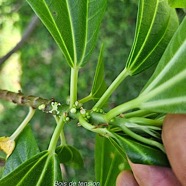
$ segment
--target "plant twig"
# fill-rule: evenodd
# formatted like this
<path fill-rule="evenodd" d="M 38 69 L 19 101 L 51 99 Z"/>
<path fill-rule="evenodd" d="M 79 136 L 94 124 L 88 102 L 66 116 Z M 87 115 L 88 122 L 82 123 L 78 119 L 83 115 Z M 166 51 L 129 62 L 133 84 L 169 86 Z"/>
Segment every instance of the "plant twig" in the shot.
<path fill-rule="evenodd" d="M 28 96 L 25 95 L 20 91 L 17 93 L 5 90 L 1 90 L 0 88 L 0 99 L 7 100 L 5 101 L 10 101 L 16 104 L 21 105 L 32 107 L 34 109 L 38 109 L 44 111 L 42 112 L 50 113 L 54 115 L 59 114 L 62 108 L 62 104 L 55 101 L 54 98 L 50 99 L 45 99 L 43 98 L 30 95 Z"/>

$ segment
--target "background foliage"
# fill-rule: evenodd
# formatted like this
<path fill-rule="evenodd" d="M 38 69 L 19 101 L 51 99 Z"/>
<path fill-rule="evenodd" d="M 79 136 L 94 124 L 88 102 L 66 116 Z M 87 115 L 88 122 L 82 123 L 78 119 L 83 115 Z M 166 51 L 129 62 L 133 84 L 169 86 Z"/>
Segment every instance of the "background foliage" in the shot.
<path fill-rule="evenodd" d="M 33 34 L 27 41 L 22 48 L 0 67 L 0 88 L 15 91 L 21 89 L 27 95 L 31 94 L 43 97 L 49 98 L 53 97 L 60 102 L 65 102 L 68 100 L 69 84 L 69 69 L 61 53 L 48 32 L 40 22 Z M 137 9 L 137 0 L 122 0 L 118 1 L 112 0 L 108 0 L 108 5 L 101 28 L 96 49 L 91 58 L 91 63 L 89 63 L 81 70 L 78 85 L 79 92 L 78 93 L 80 98 L 87 95 L 90 91 L 93 79 L 94 71 L 102 42 L 105 44 L 104 59 L 105 63 L 106 81 L 109 85 L 123 68 L 129 53 L 133 40 Z M 2 56 L 18 42 L 33 14 L 33 12 L 25 1 L 6 0 L 0 0 L 0 14 L 1 18 L 0 23 L 0 56 Z M 93 155 L 94 143 L 94 134 L 76 126 L 73 122 L 71 125 L 66 128 L 66 132 L 68 143 L 75 146 L 81 150 L 85 163 L 85 168 L 75 172 L 71 168 L 65 169 L 69 180 L 73 178 L 75 180 L 82 180 L 86 178 L 94 180 L 94 159 Z M 151 70 L 127 79 L 118 89 L 110 99 L 110 107 L 112 107 L 127 100 L 136 96 L 152 73 L 154 68 L 151 68 Z M 5 102 L 0 101 L 0 136 L 9 135 L 12 133 L 22 120 L 28 109 Z M 31 120 L 31 125 L 39 142 L 40 148 L 43 149 L 47 147 L 49 139 L 54 127 L 53 117 L 43 113 L 37 112 L 35 117 Z"/>

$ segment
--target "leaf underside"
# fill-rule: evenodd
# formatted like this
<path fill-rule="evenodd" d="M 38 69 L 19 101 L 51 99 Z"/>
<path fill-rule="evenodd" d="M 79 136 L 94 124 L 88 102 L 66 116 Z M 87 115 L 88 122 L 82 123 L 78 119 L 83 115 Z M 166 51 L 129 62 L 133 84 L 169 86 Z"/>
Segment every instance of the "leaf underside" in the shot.
<path fill-rule="evenodd" d="M 126 68 L 130 73 L 132 75 L 139 73 L 149 67 L 158 62 L 164 51 L 171 38 L 176 30 L 178 26 L 178 20 L 177 15 L 174 9 L 170 8 L 166 0 L 158 1 L 160 0 L 140 0 L 139 5 L 137 21 L 134 41 L 129 57 L 126 64 Z"/>
<path fill-rule="evenodd" d="M 120 147 L 121 153 L 124 157 L 127 156 L 130 160 L 131 162 L 135 163 L 151 165 L 166 166 L 170 167 L 166 154 L 164 153 L 160 150 L 136 141 L 126 136 L 122 137 L 124 136 L 115 135 L 115 139 L 113 139 L 117 142 Z"/>
<path fill-rule="evenodd" d="M 62 51 L 70 67 L 80 67 L 84 65 L 88 60 L 95 46 L 101 21 L 106 7 L 106 0 L 67 0 L 49 0 L 51 1 L 43 0 L 27 0 L 27 1 L 38 16 L 51 34 Z"/>
<path fill-rule="evenodd" d="M 12 172 L 2 179 L 0 181 L 0 185 L 3 186 L 26 186 L 30 185 L 39 186 L 46 186 L 44 185 L 53 186 L 55 183 L 55 181 L 60 181 L 62 180 L 60 166 L 59 168 L 59 164 L 56 153 L 52 155 L 47 151 L 43 151 L 25 162 Z"/>
<path fill-rule="evenodd" d="M 71 166 L 75 168 L 82 168 L 84 165 L 83 158 L 80 153 L 75 147 L 68 145 L 62 145 L 64 146 L 59 146 L 56 148 L 56 152 L 58 156 L 60 163 L 63 163 L 69 165 L 67 166 Z"/>
<path fill-rule="evenodd" d="M 186 1 L 184 0 L 168 0 L 169 3 L 171 7 L 176 8 L 186 8 Z"/>
<path fill-rule="evenodd" d="M 100 182 L 100 185 L 105 186 L 115 185 L 116 179 L 118 175 L 121 170 L 119 169 L 119 165 L 124 162 L 124 160 L 117 150 L 107 138 L 101 137 L 97 135 L 96 137 L 95 156 L 95 166 L 96 180 Z"/>
<path fill-rule="evenodd" d="M 186 31 L 186 18 L 185 18 L 169 44 L 158 65 L 153 75 L 148 82 L 141 93 L 138 98 L 141 102 L 140 108 L 154 111 L 158 112 L 169 113 L 186 113 L 186 90 L 185 86 L 186 78 L 186 61 L 185 63 L 186 56 L 186 39 L 185 35 Z"/>
<path fill-rule="evenodd" d="M 31 128 L 28 124 L 16 140 L 16 146 L 13 152 L 10 157 L 6 160 L 5 169 L 4 167 L 3 177 L 5 176 L 14 170 L 20 165 L 24 162 L 29 159 L 35 155 L 39 153 L 39 149 L 35 139 L 32 132 Z"/>
<path fill-rule="evenodd" d="M 102 46 L 100 52 L 95 74 L 92 88 L 91 93 L 92 98 L 95 99 L 99 99 L 105 91 L 107 86 L 106 85 L 104 74 L 104 63 L 103 56 L 104 46 Z"/>

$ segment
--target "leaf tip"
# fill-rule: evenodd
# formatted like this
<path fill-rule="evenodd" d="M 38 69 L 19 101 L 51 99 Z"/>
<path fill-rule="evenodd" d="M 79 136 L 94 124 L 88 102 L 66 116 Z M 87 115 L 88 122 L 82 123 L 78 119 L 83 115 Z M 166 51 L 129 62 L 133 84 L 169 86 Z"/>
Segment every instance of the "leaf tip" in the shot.
<path fill-rule="evenodd" d="M 7 157 L 8 158 L 12 153 L 15 147 L 15 141 L 13 140 L 9 137 L 0 137 L 0 150 L 1 150 L 6 153 Z"/>

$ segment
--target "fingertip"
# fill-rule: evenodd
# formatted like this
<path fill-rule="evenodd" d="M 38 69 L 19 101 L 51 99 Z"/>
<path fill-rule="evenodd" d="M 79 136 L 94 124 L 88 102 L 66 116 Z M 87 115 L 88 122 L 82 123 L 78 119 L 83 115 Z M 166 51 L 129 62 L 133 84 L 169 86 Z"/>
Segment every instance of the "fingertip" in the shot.
<path fill-rule="evenodd" d="M 138 185 L 131 171 L 122 171 L 118 176 L 116 182 L 116 186 L 138 186 Z"/>
<path fill-rule="evenodd" d="M 138 184 L 141 185 L 150 185 L 167 186 L 180 186 L 180 184 L 179 182 L 170 168 L 156 166 L 148 165 L 136 164 L 130 163 L 132 169 L 134 173 L 134 175 L 136 179 Z"/>

